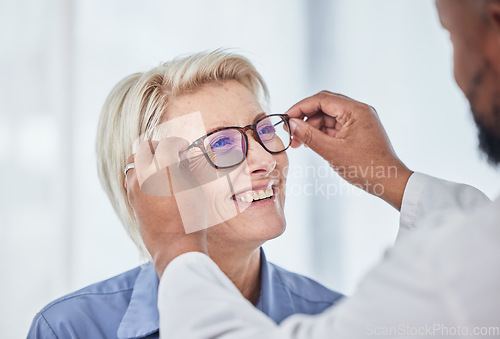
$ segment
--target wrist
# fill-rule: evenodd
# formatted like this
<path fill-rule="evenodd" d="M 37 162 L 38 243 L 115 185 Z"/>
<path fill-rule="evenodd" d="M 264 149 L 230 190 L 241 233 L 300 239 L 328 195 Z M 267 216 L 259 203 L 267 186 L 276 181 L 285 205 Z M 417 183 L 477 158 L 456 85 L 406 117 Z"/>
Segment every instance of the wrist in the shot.
<path fill-rule="evenodd" d="M 170 243 L 165 245 L 165 251 L 158 252 L 153 258 L 154 262 L 155 269 L 157 273 L 160 278 L 168 264 L 177 257 L 185 253 L 192 252 L 200 252 L 208 255 L 206 240 L 193 235 L 195 234 L 190 234 L 178 240 L 174 243 Z"/>
<path fill-rule="evenodd" d="M 399 211 L 401 209 L 404 192 L 408 181 L 413 172 L 405 166 L 403 165 L 398 168 L 394 177 L 383 178 L 385 179 L 378 185 L 383 188 L 382 189 L 374 193 Z"/>

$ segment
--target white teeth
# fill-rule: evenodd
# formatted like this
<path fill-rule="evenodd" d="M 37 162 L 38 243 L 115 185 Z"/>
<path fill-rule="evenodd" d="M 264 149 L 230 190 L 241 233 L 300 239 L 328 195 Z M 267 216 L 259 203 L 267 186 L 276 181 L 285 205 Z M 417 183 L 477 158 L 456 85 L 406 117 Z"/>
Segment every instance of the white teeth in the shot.
<path fill-rule="evenodd" d="M 251 203 L 253 201 L 265 199 L 270 197 L 273 196 L 273 188 L 269 188 L 264 191 L 265 190 L 254 191 L 250 191 L 236 198 L 236 200 L 243 202 Z"/>
<path fill-rule="evenodd" d="M 261 189 L 258 193 L 258 199 L 262 199 L 266 197 L 266 193 L 262 190 Z M 255 197 L 255 192 L 254 195 Z"/>

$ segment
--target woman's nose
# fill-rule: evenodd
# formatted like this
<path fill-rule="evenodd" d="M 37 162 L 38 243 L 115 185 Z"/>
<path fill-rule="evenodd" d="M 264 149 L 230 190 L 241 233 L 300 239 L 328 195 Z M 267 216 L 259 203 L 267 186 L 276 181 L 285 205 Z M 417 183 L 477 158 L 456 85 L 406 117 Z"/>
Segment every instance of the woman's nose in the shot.
<path fill-rule="evenodd" d="M 250 174 L 259 176 L 266 177 L 273 171 L 276 166 L 276 161 L 273 155 L 266 150 L 254 137 L 249 135 L 248 140 L 248 147 L 247 162 Z"/>

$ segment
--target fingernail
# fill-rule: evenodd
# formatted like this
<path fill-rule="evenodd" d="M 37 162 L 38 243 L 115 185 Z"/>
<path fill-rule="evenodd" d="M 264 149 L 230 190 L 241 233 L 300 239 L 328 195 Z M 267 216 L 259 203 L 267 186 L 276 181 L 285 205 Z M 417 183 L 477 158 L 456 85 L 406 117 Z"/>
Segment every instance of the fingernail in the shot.
<path fill-rule="evenodd" d="M 296 130 L 297 124 L 294 120 L 290 120 L 290 126 L 292 134 L 294 134 L 295 130 Z"/>

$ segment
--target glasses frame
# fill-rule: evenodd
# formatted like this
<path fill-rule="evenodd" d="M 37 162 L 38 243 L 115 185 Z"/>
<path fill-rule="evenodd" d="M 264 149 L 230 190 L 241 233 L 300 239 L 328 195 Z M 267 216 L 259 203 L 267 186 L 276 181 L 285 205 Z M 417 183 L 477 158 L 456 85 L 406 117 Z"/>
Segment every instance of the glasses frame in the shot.
<path fill-rule="evenodd" d="M 291 131 L 289 121 L 290 117 L 286 114 L 270 114 L 264 116 L 256 121 L 252 124 L 243 127 L 235 126 L 230 126 L 221 128 L 214 130 L 207 134 L 194 141 L 187 149 L 188 150 L 192 148 L 197 147 L 202 151 L 205 157 L 213 168 L 218 169 L 226 169 L 238 166 L 246 160 L 248 153 L 248 144 L 249 146 L 248 136 L 246 133 L 249 129 L 253 132 L 255 140 L 268 152 L 271 154 L 277 154 L 281 153 L 285 151 L 290 147 L 292 139 Z M 210 158 L 206 149 L 204 145 L 204 141 L 207 137 L 223 130 L 227 130 L 228 129 L 233 129 L 237 130 L 243 135 L 245 142 L 245 149 L 244 156 L 241 161 L 233 165 L 229 166 L 219 166 L 214 163 Z M 283 150 L 279 151 L 270 151 L 264 144 L 260 138 L 257 132 L 256 127 L 259 122 L 273 116 L 278 116 L 282 118 L 288 131 L 289 137 L 288 144 Z"/>

